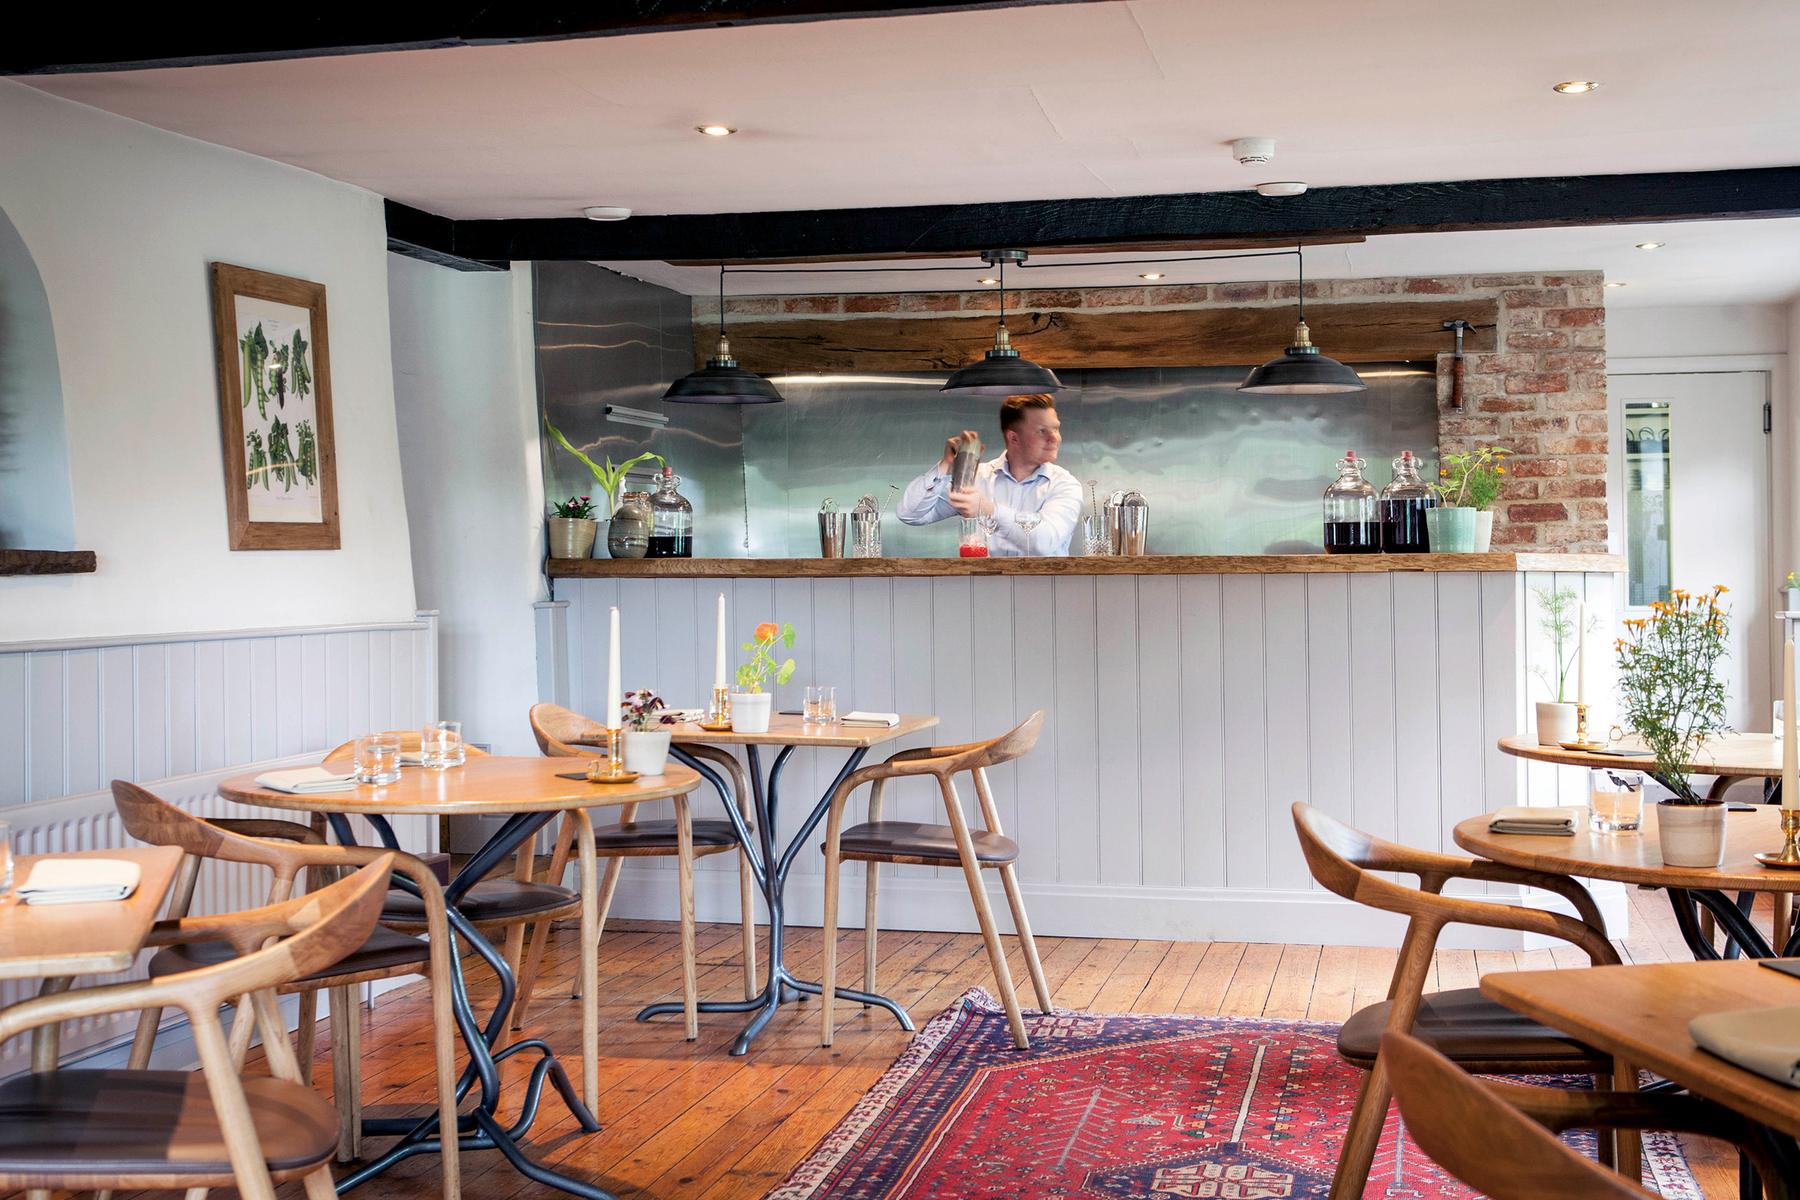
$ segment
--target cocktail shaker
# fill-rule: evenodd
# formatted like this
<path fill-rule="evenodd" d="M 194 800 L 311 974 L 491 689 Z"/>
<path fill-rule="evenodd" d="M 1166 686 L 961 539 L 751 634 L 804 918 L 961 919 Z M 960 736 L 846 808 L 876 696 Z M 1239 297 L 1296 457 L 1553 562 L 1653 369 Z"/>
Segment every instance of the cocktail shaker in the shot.
<path fill-rule="evenodd" d="M 818 513 L 820 533 L 821 557 L 829 559 L 843 558 L 848 514 L 835 511 L 822 510 Z"/>
<path fill-rule="evenodd" d="M 959 439 L 960 444 L 953 461 L 951 476 L 951 482 L 953 490 L 967 490 L 974 487 L 979 470 L 981 445 L 978 436 L 970 434 Z"/>
<path fill-rule="evenodd" d="M 1116 508 L 1114 553 L 1122 555 L 1143 555 L 1147 553 L 1148 503 L 1140 492 L 1131 491 L 1124 494 Z"/>

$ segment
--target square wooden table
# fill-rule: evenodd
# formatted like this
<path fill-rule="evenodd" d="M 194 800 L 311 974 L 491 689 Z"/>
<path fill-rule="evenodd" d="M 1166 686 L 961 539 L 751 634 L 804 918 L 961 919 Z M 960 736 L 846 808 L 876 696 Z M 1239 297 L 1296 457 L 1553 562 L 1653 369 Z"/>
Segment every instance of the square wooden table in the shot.
<path fill-rule="evenodd" d="M 723 797 L 729 795 L 725 782 L 706 762 L 684 751 L 685 745 L 741 746 L 745 749 L 756 817 L 756 830 L 748 830 L 735 804 L 724 804 L 767 905 L 770 927 L 769 970 L 763 991 L 754 998 L 738 1001 L 701 1001 L 701 1012 L 755 1013 L 734 1042 L 731 1055 L 742 1055 L 782 1003 L 822 991 L 818 983 L 798 979 L 787 970 L 784 957 L 784 890 L 790 867 L 827 812 L 834 793 L 875 746 L 890 743 L 936 726 L 939 718 L 931 715 L 902 715 L 894 726 L 869 726 L 807 721 L 798 716 L 775 714 L 767 732 L 708 731 L 693 722 L 673 725 L 671 754 L 709 780 Z M 794 752 L 801 748 L 850 750 L 842 768 L 814 805 L 798 832 L 783 848 L 775 844 L 782 771 Z M 839 987 L 838 996 L 888 1009 L 908 1032 L 915 1028 L 904 1008 L 887 997 Z M 650 1005 L 637 1014 L 640 1021 L 683 1010 L 681 1003 L 667 1002 Z M 761 763 L 761 747 L 779 747 L 765 777 Z"/>

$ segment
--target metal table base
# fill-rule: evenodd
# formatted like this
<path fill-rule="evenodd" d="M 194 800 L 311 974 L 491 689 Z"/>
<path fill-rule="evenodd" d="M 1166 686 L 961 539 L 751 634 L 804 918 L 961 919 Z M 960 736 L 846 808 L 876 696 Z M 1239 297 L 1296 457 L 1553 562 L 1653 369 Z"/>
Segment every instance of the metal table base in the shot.
<path fill-rule="evenodd" d="M 747 827 L 720 774 L 677 744 L 670 749 L 673 756 L 708 779 L 719 792 L 767 906 L 769 921 L 768 977 L 759 996 L 744 1000 L 698 1002 L 700 1013 L 755 1014 L 734 1041 L 730 1054 L 741 1057 L 782 1004 L 822 992 L 820 984 L 796 978 L 785 966 L 784 888 L 794 859 L 818 827 L 838 786 L 858 767 L 868 751 L 862 747 L 853 751 L 792 840 L 778 854 L 773 837 L 780 803 L 779 779 L 796 746 L 783 745 L 763 779 L 759 746 L 745 746 L 757 827 L 753 833 Z M 916 1028 L 903 1006 L 881 995 L 840 987 L 837 996 L 890 1011 L 903 1029 L 911 1033 Z M 639 1021 L 685 1011 L 681 1002 L 663 1002 L 647 1006 L 636 1015 Z"/>

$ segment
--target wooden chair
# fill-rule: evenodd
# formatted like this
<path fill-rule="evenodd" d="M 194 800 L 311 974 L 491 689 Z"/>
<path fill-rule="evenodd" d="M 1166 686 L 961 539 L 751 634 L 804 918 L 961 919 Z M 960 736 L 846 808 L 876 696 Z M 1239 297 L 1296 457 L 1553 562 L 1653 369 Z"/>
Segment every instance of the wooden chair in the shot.
<path fill-rule="evenodd" d="M 695 858 L 738 851 L 745 995 L 750 1000 L 757 995 L 754 891 L 754 877 L 729 819 L 690 820 L 685 797 L 676 797 L 676 819 L 636 821 L 637 803 L 621 806 L 618 824 L 594 830 L 595 855 L 609 860 L 600 884 L 598 926 L 592 936 L 600 939 L 626 857 L 677 857 L 683 962 L 683 996 L 686 1009 L 686 1038 L 694 1040 L 698 1032 L 693 900 Z M 556 704 L 542 703 L 532 706 L 528 718 L 541 751 L 546 756 L 591 759 L 607 739 L 604 725 Z M 715 765 L 731 779 L 735 802 L 748 828 L 752 820 L 748 779 L 733 755 L 711 746 L 685 745 L 684 750 Z M 520 1000 L 514 1011 L 514 1029 L 522 1028 L 531 991 L 545 951 L 550 927 L 547 921 L 537 924 L 521 971 Z M 575 842 L 574 824 L 565 820 L 556 842 L 547 878 L 561 879 Z M 576 990 L 592 986 L 591 980 L 576 980 Z M 685 850 L 682 826 L 687 827 Z"/>
<path fill-rule="evenodd" d="M 123 827 L 133 837 L 148 844 L 179 847 L 186 855 L 171 893 L 168 915 L 186 919 L 201 867 L 208 860 L 264 866 L 272 870 L 269 903 L 283 902 L 295 895 L 303 871 L 316 883 L 321 873 L 345 870 L 384 859 L 422 891 L 428 940 L 377 927 L 344 957 L 278 985 L 278 993 L 301 995 L 299 1038 L 301 1079 L 310 1082 L 316 994 L 323 989 L 331 995 L 333 1088 L 339 1118 L 338 1159 L 346 1162 L 361 1154 L 359 985 L 374 980 L 416 974 L 431 978 L 433 1043 L 440 1116 L 447 1131 L 456 1128 L 455 1026 L 451 1006 L 451 946 L 442 890 L 430 868 L 413 856 L 369 848 L 328 846 L 308 839 L 309 831 L 293 822 L 267 821 L 257 826 L 279 838 L 252 838 L 187 813 L 130 782 L 114 781 L 111 787 Z M 242 953 L 232 941 L 193 940 L 158 951 L 148 962 L 149 977 L 156 979 L 231 962 Z M 148 1006 L 141 1014 L 128 1062 L 133 1070 L 149 1066 L 162 1009 Z M 248 1009 L 241 1007 L 231 1027 L 230 1051 L 241 1063 L 254 1027 Z M 443 1166 L 446 1200 L 455 1200 L 460 1191 L 455 1137 L 446 1137 Z"/>
<path fill-rule="evenodd" d="M 1362 1194 L 1385 1120 L 1390 1096 L 1389 1071 L 1379 1049 L 1383 1032 L 1411 1033 L 1470 1072 L 1506 1075 L 1561 1072 L 1593 1075 L 1601 1085 L 1636 1090 L 1634 1068 L 1487 999 L 1475 988 L 1423 993 L 1440 931 L 1448 924 L 1466 924 L 1538 934 L 1579 946 L 1596 966 L 1619 963 L 1599 910 L 1587 892 L 1572 879 L 1479 860 L 1409 848 L 1359 832 L 1301 801 L 1291 807 L 1299 839 L 1312 875 L 1323 886 L 1348 900 L 1405 916 L 1408 922 L 1387 999 L 1356 1012 L 1340 1029 L 1337 1049 L 1346 1060 L 1367 1071 L 1340 1155 L 1331 1195 L 1352 1198 Z M 1539 888 L 1567 898 L 1579 918 L 1508 903 L 1439 894 L 1450 879 L 1508 883 Z M 1602 1143 L 1602 1155 L 1616 1162 L 1620 1173 L 1636 1180 L 1642 1152 L 1636 1137 L 1620 1136 L 1615 1149 Z M 1376 871 L 1417 876 L 1418 888 L 1383 879 Z"/>
<path fill-rule="evenodd" d="M 15 1076 L 0 1085 L 0 1189 L 187 1188 L 191 1198 L 209 1188 L 235 1185 L 245 1200 L 275 1200 L 274 1184 L 300 1177 L 310 1200 L 331 1200 L 334 1194 L 329 1163 L 339 1135 L 335 1109 L 304 1083 L 275 996 L 276 989 L 339 962 L 370 937 L 388 882 L 393 856 L 381 853 L 350 877 L 310 894 L 247 912 L 158 923 L 148 942 L 165 947 L 196 940 L 224 940 L 238 955 L 220 964 L 156 978 L 75 990 L 29 999 L 0 1011 L 0 1042 L 49 1024 L 129 1012 L 181 1008 L 189 1018 L 201 1065 L 200 1072 L 73 1069 Z M 273 1077 L 242 1077 L 218 1016 L 219 1006 L 232 999 L 259 1028 Z"/>
<path fill-rule="evenodd" d="M 901 751 L 877 766 L 861 768 L 847 777 L 832 796 L 825 841 L 824 952 L 822 971 L 822 1045 L 832 1045 L 840 863 L 845 860 L 865 862 L 865 991 L 875 992 L 877 865 L 884 862 L 962 868 L 1016 1047 L 1029 1049 L 1029 1039 L 981 875 L 986 868 L 999 870 L 1041 1012 L 1049 1013 L 1053 1005 L 1034 942 L 1015 871 L 1019 846 L 1003 833 L 985 770 L 1023 756 L 1034 747 L 1046 717 L 1040 709 L 1011 731 L 988 741 Z M 889 779 L 927 776 L 936 778 L 949 824 L 883 821 L 883 793 Z M 983 831 L 970 831 L 953 776 L 970 773 L 986 827 Z M 871 785 L 867 823 L 843 828 L 844 807 L 850 795 L 865 783 Z"/>
<path fill-rule="evenodd" d="M 1477 1080 L 1417 1038 L 1390 1031 L 1381 1037 L 1380 1053 L 1387 1066 L 1395 1100 L 1414 1140 L 1427 1155 L 1464 1183 L 1495 1200 L 1642 1200 L 1655 1194 L 1584 1157 L 1554 1135 L 1570 1128 L 1663 1129 L 1702 1134 L 1736 1144 L 1758 1167 L 1770 1200 L 1785 1200 L 1793 1192 L 1749 1120 L 1691 1096 L 1650 1096 L 1635 1092 L 1581 1092 Z"/>

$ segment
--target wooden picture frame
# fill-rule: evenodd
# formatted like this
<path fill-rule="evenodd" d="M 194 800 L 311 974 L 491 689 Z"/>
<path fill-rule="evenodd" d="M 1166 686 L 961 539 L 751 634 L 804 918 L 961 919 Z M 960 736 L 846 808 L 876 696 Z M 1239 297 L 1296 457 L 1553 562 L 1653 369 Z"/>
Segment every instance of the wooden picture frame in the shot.
<path fill-rule="evenodd" d="M 327 330 L 326 289 L 322 284 L 223 263 L 212 263 L 211 276 L 222 443 L 231 550 L 301 550 L 341 548 Z"/>

